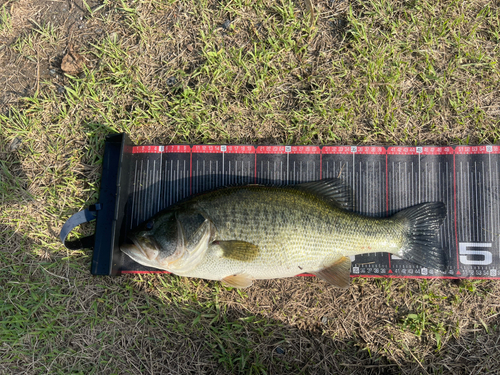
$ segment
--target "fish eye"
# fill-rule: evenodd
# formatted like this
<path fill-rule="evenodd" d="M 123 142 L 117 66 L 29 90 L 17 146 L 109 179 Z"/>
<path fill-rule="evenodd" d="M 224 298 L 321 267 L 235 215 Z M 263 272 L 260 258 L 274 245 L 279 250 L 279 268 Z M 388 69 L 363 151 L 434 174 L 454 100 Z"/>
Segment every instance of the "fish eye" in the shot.
<path fill-rule="evenodd" d="M 153 229 L 154 225 L 154 220 L 151 220 L 147 222 L 146 225 L 146 229 L 150 230 Z"/>

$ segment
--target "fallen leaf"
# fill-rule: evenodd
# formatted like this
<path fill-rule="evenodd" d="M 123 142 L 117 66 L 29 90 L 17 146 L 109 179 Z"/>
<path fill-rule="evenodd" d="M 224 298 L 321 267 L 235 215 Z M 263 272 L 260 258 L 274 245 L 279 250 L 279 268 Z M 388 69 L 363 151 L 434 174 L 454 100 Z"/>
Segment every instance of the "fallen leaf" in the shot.
<path fill-rule="evenodd" d="M 15 151 L 21 146 L 22 142 L 22 138 L 18 137 L 17 137 L 13 139 L 9 146 L 10 151 L 13 152 Z"/>
<path fill-rule="evenodd" d="M 73 45 L 68 45 L 68 50 L 66 54 L 62 59 L 61 68 L 65 73 L 72 75 L 77 75 L 83 71 L 84 64 L 85 62 L 85 58 L 76 52 Z"/>

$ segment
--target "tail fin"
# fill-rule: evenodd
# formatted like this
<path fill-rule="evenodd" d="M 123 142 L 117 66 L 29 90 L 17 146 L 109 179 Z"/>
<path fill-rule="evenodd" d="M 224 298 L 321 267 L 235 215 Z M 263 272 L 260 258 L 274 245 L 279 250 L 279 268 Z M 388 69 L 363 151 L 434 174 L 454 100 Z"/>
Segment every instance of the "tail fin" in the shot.
<path fill-rule="evenodd" d="M 403 222 L 404 227 L 405 243 L 397 255 L 402 258 L 424 267 L 444 271 L 447 263 L 446 255 L 439 243 L 438 238 L 439 229 L 446 215 L 446 207 L 444 203 L 440 202 L 434 202 L 417 205 L 399 212 L 392 217 Z"/>

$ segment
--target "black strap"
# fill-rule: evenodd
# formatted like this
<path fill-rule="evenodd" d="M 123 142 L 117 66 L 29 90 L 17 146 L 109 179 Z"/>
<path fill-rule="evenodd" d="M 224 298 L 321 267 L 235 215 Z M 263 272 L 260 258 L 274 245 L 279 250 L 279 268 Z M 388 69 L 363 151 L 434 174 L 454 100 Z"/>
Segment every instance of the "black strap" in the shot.
<path fill-rule="evenodd" d="M 66 241 L 68 234 L 77 226 L 95 219 L 97 215 L 97 211 L 102 210 L 102 204 L 98 204 L 92 205 L 88 208 L 73 215 L 69 218 L 63 226 L 60 233 L 60 238 L 63 243 L 68 249 L 72 250 L 76 250 L 84 248 L 93 248 L 95 241 L 95 235 L 85 237 L 72 241 Z"/>

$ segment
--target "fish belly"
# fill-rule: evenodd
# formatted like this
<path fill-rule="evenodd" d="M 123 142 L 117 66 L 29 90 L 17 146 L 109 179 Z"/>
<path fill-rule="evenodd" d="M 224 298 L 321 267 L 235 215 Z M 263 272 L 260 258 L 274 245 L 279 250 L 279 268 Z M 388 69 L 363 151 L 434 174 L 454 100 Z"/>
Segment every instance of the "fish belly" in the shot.
<path fill-rule="evenodd" d="M 315 272 L 322 268 L 321 264 L 325 258 L 333 259 L 334 258 L 339 259 L 343 256 L 339 253 L 336 256 L 332 253 L 327 256 L 294 257 L 291 253 L 284 253 L 272 255 L 264 253 L 260 255 L 252 261 L 248 262 L 225 258 L 222 255 L 223 252 L 218 245 L 210 245 L 204 258 L 200 264 L 196 267 L 189 276 L 215 280 L 219 280 L 231 275 L 245 274 L 254 279 L 268 279 L 292 277 L 302 273 Z"/>

